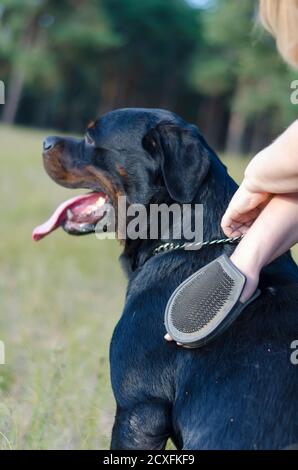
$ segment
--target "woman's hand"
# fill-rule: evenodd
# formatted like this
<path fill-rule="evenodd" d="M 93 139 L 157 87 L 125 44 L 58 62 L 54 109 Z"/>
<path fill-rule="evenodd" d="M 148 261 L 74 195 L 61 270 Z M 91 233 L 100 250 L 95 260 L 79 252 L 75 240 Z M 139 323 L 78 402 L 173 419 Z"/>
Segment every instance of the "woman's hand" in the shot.
<path fill-rule="evenodd" d="M 244 180 L 232 199 L 221 221 L 221 226 L 226 236 L 231 237 L 239 236 L 245 234 L 263 209 L 271 199 L 272 195 L 268 193 L 257 192 L 250 190 L 246 180 Z"/>
<path fill-rule="evenodd" d="M 271 144 L 258 153 L 250 162 L 246 169 L 243 182 L 229 204 L 228 208 L 222 219 L 222 228 L 225 234 L 230 237 L 245 234 L 264 208 L 268 203 L 274 194 L 298 193 L 298 119 L 292 125 Z"/>

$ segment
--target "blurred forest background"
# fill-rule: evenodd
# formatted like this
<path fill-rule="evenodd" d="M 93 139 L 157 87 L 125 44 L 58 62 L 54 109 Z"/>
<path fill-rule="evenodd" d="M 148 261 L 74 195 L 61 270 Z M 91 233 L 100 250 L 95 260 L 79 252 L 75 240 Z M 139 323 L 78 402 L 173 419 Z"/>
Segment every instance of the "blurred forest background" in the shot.
<path fill-rule="evenodd" d="M 6 102 L 2 115 L 2 121 L 9 124 L 14 123 L 36 127 L 82 132 L 89 120 L 113 108 L 134 106 L 167 108 L 196 123 L 216 149 L 233 154 L 240 154 L 257 151 L 294 119 L 298 109 L 290 103 L 290 83 L 296 76 L 282 62 L 276 51 L 273 39 L 257 25 L 257 1 L 253 0 L 37 0 L 1 0 L 0 5 L 0 78 L 7 85 Z"/>

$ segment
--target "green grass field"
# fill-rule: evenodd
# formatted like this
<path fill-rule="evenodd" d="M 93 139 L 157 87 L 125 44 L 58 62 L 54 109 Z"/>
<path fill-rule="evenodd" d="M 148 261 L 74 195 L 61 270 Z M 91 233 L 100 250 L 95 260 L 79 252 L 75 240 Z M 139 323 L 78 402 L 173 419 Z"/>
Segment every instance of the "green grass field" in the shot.
<path fill-rule="evenodd" d="M 44 172 L 41 157 L 41 143 L 46 132 L 0 127 L 1 151 L 1 172 L 0 177 L 1 207 L 0 282 L 0 339 L 6 343 L 6 365 L 0 365 L 0 449 L 95 449 L 108 447 L 114 411 L 114 405 L 109 378 L 108 348 L 112 332 L 122 309 L 126 282 L 117 260 L 120 250 L 116 241 L 99 241 L 93 236 L 76 238 L 67 236 L 61 229 L 38 243 L 31 242 L 31 229 L 45 220 L 58 203 L 75 194 L 54 184 Z M 232 175 L 239 179 L 246 164 L 245 160 L 228 162 Z"/>

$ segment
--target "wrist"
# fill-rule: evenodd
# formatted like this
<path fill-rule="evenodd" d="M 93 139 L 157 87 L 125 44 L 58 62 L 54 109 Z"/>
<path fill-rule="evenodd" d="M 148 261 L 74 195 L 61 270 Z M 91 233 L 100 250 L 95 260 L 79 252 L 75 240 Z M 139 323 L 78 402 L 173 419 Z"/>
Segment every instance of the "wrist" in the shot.
<path fill-rule="evenodd" d="M 252 194 L 259 193 L 267 193 L 261 187 L 261 185 L 257 178 L 254 174 L 254 172 L 248 169 L 245 171 L 244 178 L 242 184 L 244 188 L 247 192 Z"/>
<path fill-rule="evenodd" d="M 271 157 L 270 152 L 270 147 L 268 147 L 258 153 L 250 162 L 247 167 L 244 174 L 244 185 L 247 190 L 252 193 L 270 193 L 266 183 L 268 167 Z"/>
<path fill-rule="evenodd" d="M 258 244 L 254 244 L 251 246 L 245 246 L 250 245 L 244 237 L 234 251 L 230 257 L 231 260 L 240 271 L 247 276 L 255 276 L 259 274 L 262 267 L 262 254 Z"/>

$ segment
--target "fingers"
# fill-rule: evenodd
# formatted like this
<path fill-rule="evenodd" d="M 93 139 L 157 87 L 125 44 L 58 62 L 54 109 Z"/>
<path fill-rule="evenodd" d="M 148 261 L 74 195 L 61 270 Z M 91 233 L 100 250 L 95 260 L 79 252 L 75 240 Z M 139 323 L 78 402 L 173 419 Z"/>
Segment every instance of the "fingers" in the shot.
<path fill-rule="evenodd" d="M 164 339 L 169 342 L 174 340 L 173 339 L 168 333 L 164 335 Z M 176 342 L 177 346 L 182 346 L 186 348 L 188 347 L 186 346 L 181 343 L 177 342 L 177 344 Z"/>
<path fill-rule="evenodd" d="M 222 218 L 221 223 L 222 230 L 223 230 L 225 234 L 229 237 L 236 236 L 235 233 L 238 233 L 239 229 L 244 222 L 245 222 L 244 218 L 244 214 L 239 212 L 233 207 L 232 203 L 231 202 Z"/>
<path fill-rule="evenodd" d="M 224 233 L 229 237 L 232 238 L 244 235 L 248 232 L 256 218 L 252 218 L 252 219 L 244 223 L 239 223 L 233 222 L 230 227 L 224 228 L 223 229 Z"/>
<path fill-rule="evenodd" d="M 258 207 L 243 214 L 241 214 L 229 207 L 228 208 L 222 219 L 221 224 L 222 229 L 226 235 L 226 236 L 230 237 L 234 237 L 246 234 L 253 223 L 259 215 L 263 208 L 264 207 Z"/>
<path fill-rule="evenodd" d="M 233 237 L 245 234 L 256 218 L 268 203 L 271 197 L 271 195 L 267 193 L 254 193 L 248 190 L 243 182 L 238 189 L 231 200 L 229 205 L 221 221 L 221 226 L 226 236 Z"/>
<path fill-rule="evenodd" d="M 167 341 L 173 341 L 173 339 L 168 333 L 164 335 L 164 339 Z"/>
<path fill-rule="evenodd" d="M 231 218 L 227 218 L 222 220 L 221 226 L 226 236 L 231 237 L 235 237 L 240 236 L 246 234 L 249 229 L 257 216 L 253 217 L 246 221 L 235 221 L 237 220 Z"/>

